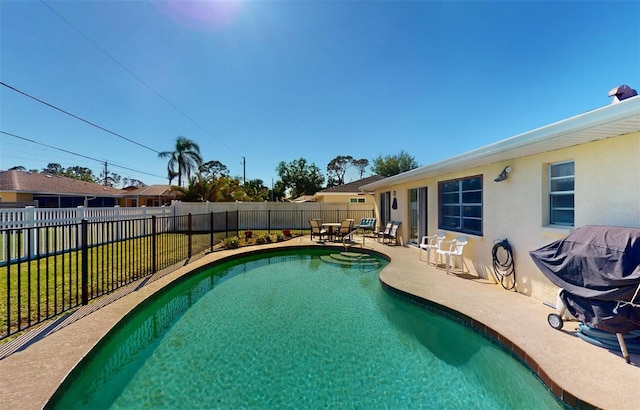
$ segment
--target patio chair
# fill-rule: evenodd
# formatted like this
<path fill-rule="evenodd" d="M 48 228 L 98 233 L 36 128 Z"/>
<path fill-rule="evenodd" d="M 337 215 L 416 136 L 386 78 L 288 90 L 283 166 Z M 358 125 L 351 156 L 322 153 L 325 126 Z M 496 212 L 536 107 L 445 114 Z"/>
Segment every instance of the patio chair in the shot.
<path fill-rule="evenodd" d="M 311 240 L 313 240 L 314 236 L 319 237 L 319 240 L 322 241 L 324 237 L 328 237 L 329 234 L 328 234 L 327 230 L 321 228 L 320 220 L 314 219 L 310 219 L 309 221 L 311 228 Z"/>
<path fill-rule="evenodd" d="M 335 234 L 336 238 L 340 240 L 342 240 L 346 238 L 344 237 L 352 236 L 354 228 L 353 223 L 354 225 L 354 219 L 346 219 L 342 221 L 340 226 Z"/>
<path fill-rule="evenodd" d="M 464 247 L 469 242 L 465 236 L 460 236 L 455 239 L 451 241 L 445 241 L 441 242 L 441 248 L 436 250 L 437 257 L 445 256 L 445 269 L 447 274 L 449 274 L 450 268 L 451 263 L 453 263 L 453 268 L 455 268 L 455 258 L 459 258 L 461 262 L 461 269 L 464 274 L 464 260 L 462 255 Z"/>
<path fill-rule="evenodd" d="M 369 232 L 373 233 L 375 230 L 377 218 L 362 218 L 357 226 L 358 230 L 361 230 L 364 236 L 367 232 Z"/>
<path fill-rule="evenodd" d="M 393 225 L 394 221 L 388 221 L 383 231 L 379 231 L 374 234 L 375 238 L 379 239 L 378 240 L 379 243 L 382 237 L 383 240 L 386 234 L 387 236 L 390 232 Z"/>
<path fill-rule="evenodd" d="M 394 244 L 394 245 L 398 245 L 398 230 L 401 223 L 400 221 L 393 221 L 392 224 L 391 228 L 388 234 L 384 234 L 383 237 L 383 243 L 391 244 L 392 240 Z"/>
<path fill-rule="evenodd" d="M 427 258 L 426 259 L 427 264 L 431 263 L 430 262 L 430 257 L 431 253 L 436 251 L 441 248 L 441 243 L 446 240 L 446 233 L 443 231 L 437 231 L 436 235 L 427 236 L 423 236 L 420 244 L 419 245 L 419 260 L 422 260 L 422 250 L 426 251 Z"/>

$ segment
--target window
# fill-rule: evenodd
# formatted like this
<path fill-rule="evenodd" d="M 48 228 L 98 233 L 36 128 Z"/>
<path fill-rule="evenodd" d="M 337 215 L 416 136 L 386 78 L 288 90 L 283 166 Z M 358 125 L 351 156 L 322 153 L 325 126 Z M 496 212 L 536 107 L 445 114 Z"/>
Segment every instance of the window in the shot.
<path fill-rule="evenodd" d="M 483 205 L 482 195 L 483 183 L 482 176 L 473 176 L 468 178 L 438 182 L 439 202 L 439 222 L 438 227 L 441 229 L 479 235 L 482 235 L 482 221 Z"/>
<path fill-rule="evenodd" d="M 365 203 L 365 198 L 350 198 L 350 203 Z"/>
<path fill-rule="evenodd" d="M 573 226 L 575 213 L 574 200 L 575 177 L 574 162 L 564 162 L 549 165 L 549 195 L 550 217 L 549 224 Z"/>

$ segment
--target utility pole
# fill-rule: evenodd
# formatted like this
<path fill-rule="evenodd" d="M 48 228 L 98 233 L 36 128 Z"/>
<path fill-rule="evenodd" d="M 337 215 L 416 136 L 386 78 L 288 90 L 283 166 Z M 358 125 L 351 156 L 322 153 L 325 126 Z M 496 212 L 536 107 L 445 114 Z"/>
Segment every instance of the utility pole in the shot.
<path fill-rule="evenodd" d="M 243 185 L 247 184 L 246 183 L 246 163 L 244 155 L 242 158 L 243 160 Z"/>
<path fill-rule="evenodd" d="M 104 163 L 104 168 L 103 173 L 104 171 L 104 177 L 103 184 L 104 186 L 108 186 L 108 165 L 106 159 Z"/>

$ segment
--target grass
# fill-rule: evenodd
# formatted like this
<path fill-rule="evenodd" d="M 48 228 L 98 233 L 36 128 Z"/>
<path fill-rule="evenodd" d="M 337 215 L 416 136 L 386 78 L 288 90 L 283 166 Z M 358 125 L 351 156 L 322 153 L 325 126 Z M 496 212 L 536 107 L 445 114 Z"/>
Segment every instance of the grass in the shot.
<path fill-rule="evenodd" d="M 0 267 L 0 337 L 16 331 L 18 327 L 23 328 L 59 314 L 76 306 L 81 303 L 81 283 L 82 257 L 80 251 L 71 251 L 47 256 L 43 258 Z M 88 282 L 90 299 L 112 291 L 126 284 L 152 273 L 151 252 L 151 244 L 149 236 L 94 247 L 89 250 L 87 259 L 89 274 Z M 183 234 L 160 234 L 157 241 L 157 270 L 162 269 L 187 258 L 188 252 L 188 236 Z M 192 235 L 192 246 L 194 253 L 209 248 L 210 234 Z"/>

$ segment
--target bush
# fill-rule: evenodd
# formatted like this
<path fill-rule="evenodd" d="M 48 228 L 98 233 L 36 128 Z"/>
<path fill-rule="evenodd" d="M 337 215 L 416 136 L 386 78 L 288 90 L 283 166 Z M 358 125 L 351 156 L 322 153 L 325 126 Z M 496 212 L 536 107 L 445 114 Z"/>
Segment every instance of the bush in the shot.
<path fill-rule="evenodd" d="M 222 240 L 221 243 L 223 248 L 228 249 L 235 249 L 240 247 L 240 240 L 238 236 L 232 236 L 234 237 L 229 237 Z"/>

